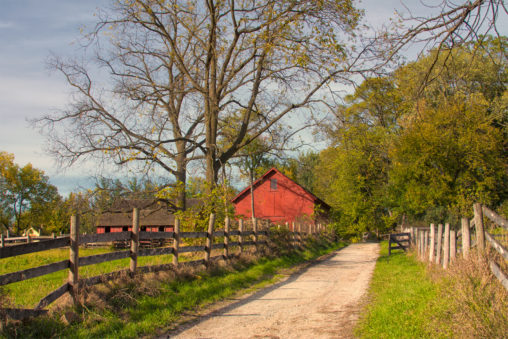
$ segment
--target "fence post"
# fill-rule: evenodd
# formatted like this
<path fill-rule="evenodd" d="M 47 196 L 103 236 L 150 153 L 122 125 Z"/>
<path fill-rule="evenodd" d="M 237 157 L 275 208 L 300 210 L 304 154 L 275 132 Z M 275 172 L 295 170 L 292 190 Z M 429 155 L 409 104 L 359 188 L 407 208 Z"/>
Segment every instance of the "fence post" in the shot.
<path fill-rule="evenodd" d="M 215 219 L 215 215 L 216 214 L 212 213 L 210 215 L 208 228 L 206 241 L 205 254 L 205 262 L 208 264 L 210 260 L 212 247 L 213 241 L 213 234 Z"/>
<path fill-rule="evenodd" d="M 230 220 L 229 216 L 226 216 L 225 220 L 224 231 L 224 256 L 227 260 L 229 257 L 229 234 L 230 224 Z"/>
<path fill-rule="evenodd" d="M 432 222 L 432 224 L 430 224 L 430 237 L 429 256 L 429 262 L 432 263 L 433 263 L 434 259 L 435 245 L 435 226 Z"/>
<path fill-rule="evenodd" d="M 2 249 L 5 245 L 5 243 L 4 234 L 1 234 L 0 242 L 1 240 L 0 246 Z"/>
<path fill-rule="evenodd" d="M 69 285 L 69 291 L 75 305 L 78 301 L 77 297 L 78 293 L 78 281 L 79 277 L 78 273 L 79 263 L 79 216 L 75 214 L 71 216 L 70 225 L 70 246 L 69 269 L 68 283 Z"/>
<path fill-rule="evenodd" d="M 422 252 L 423 257 L 423 261 L 426 261 L 427 259 L 427 254 L 429 242 L 429 231 L 425 230 L 423 230 L 423 254 Z"/>
<path fill-rule="evenodd" d="M 444 241 L 443 252 L 443 263 L 442 267 L 447 270 L 448 266 L 450 257 L 450 224 L 446 222 L 445 226 L 444 237 L 443 243 Z"/>
<path fill-rule="evenodd" d="M 440 264 L 441 260 L 442 244 L 443 230 L 443 226 L 442 224 L 438 224 L 437 242 L 436 253 L 436 264 Z"/>
<path fill-rule="evenodd" d="M 462 231 L 462 252 L 463 258 L 467 258 L 469 254 L 471 246 L 470 229 L 469 221 L 468 218 L 463 218 L 461 219 Z"/>
<path fill-rule="evenodd" d="M 238 239 L 239 241 L 240 253 L 244 252 L 243 251 L 243 235 L 242 235 L 244 231 L 244 224 L 243 219 L 240 219 L 239 222 L 239 230 L 240 234 Z"/>
<path fill-rule="evenodd" d="M 136 272 L 137 264 L 137 259 L 139 247 L 139 209 L 134 207 L 133 211 L 132 222 L 131 240 L 130 267 L 129 271 L 132 275 Z"/>
<path fill-rule="evenodd" d="M 291 232 L 290 235 L 290 239 L 292 240 L 290 240 L 292 247 L 296 247 L 295 229 L 295 222 L 292 222 Z"/>
<path fill-rule="evenodd" d="M 173 260 L 172 262 L 175 267 L 179 266 L 178 265 L 179 255 L 180 233 L 180 220 L 177 218 L 175 218 L 175 222 L 173 236 Z"/>
<path fill-rule="evenodd" d="M 482 208 L 480 203 L 475 203 L 473 207 L 474 209 L 474 218 L 476 231 L 477 245 L 479 250 L 482 251 L 485 249 L 485 237 L 484 230 L 483 217 L 483 213 Z"/>
<path fill-rule="evenodd" d="M 30 243 L 31 242 L 31 238 L 30 233 L 29 235 L 28 233 L 26 237 L 27 243 Z"/>
<path fill-rule="evenodd" d="M 388 254 L 390 257 L 391 253 L 391 250 L 392 236 L 393 235 L 389 234 L 389 239 L 388 250 Z"/>
<path fill-rule="evenodd" d="M 52 234 L 52 239 L 56 239 L 56 235 L 53 231 Z"/>
<path fill-rule="evenodd" d="M 419 230 L 419 235 L 420 247 L 419 245 L 420 251 L 420 260 L 423 261 L 424 259 L 425 248 L 424 247 L 424 241 L 425 231 L 423 230 Z"/>
<path fill-rule="evenodd" d="M 298 242 L 300 246 L 302 243 L 302 233 L 301 235 L 302 228 L 302 224 L 300 223 L 298 223 Z"/>
<path fill-rule="evenodd" d="M 456 258 L 456 232 L 455 230 L 451 230 L 450 233 L 450 262 L 454 262 Z"/>

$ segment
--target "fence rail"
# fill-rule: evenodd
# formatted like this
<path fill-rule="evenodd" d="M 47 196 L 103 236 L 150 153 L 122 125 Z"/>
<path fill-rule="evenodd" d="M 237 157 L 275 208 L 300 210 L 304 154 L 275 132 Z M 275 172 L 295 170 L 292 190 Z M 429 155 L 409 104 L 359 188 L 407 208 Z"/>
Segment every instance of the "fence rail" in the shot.
<path fill-rule="evenodd" d="M 484 216 L 494 224 L 508 231 L 508 221 L 487 207 L 477 203 L 473 205 L 474 214 L 474 218 L 470 220 L 466 218 L 461 218 L 461 230 L 457 231 L 450 229 L 450 224 L 439 224 L 436 232 L 434 224 L 430 224 L 430 228 L 424 227 L 412 227 L 410 231 L 412 235 L 414 235 L 412 244 L 414 245 L 419 259 L 423 261 L 428 261 L 432 263 L 441 264 L 445 269 L 456 259 L 457 254 L 461 252 L 463 257 L 468 257 L 472 248 L 477 247 L 479 251 L 484 251 L 488 243 L 505 261 L 508 261 L 508 251 L 500 242 L 496 240 L 497 236 L 489 233 L 484 226 Z M 508 278 L 501 268 L 503 266 L 495 262 L 494 259 L 489 259 L 489 267 L 494 276 L 499 280 L 506 290 L 508 290 Z M 472 242 L 471 235 L 474 230 L 475 238 Z"/>
<path fill-rule="evenodd" d="M 79 235 L 79 218 L 75 215 L 71 217 L 71 229 L 69 235 L 60 237 L 50 236 L 35 242 L 9 246 L 4 246 L 6 240 L 2 234 L 3 241 L 0 250 L 0 258 L 5 258 L 63 247 L 69 247 L 69 260 L 57 262 L 16 272 L 0 275 L 0 286 L 9 284 L 45 275 L 67 269 L 69 270 L 69 277 L 67 282 L 40 300 L 35 309 L 2 309 L 15 320 L 46 313 L 44 309 L 68 291 L 76 303 L 79 290 L 83 287 L 105 282 L 109 280 L 118 278 L 121 274 L 131 274 L 153 272 L 175 268 L 181 264 L 190 265 L 208 264 L 214 260 L 231 258 L 230 247 L 237 247 L 241 254 L 247 246 L 255 246 L 256 250 L 261 246 L 265 246 L 269 244 L 268 238 L 270 234 L 267 229 L 258 230 L 258 223 L 255 218 L 252 224 L 253 230 L 244 229 L 243 220 L 239 220 L 239 230 L 230 230 L 230 222 L 228 217 L 224 223 L 224 230 L 215 230 L 215 215 L 211 214 L 207 232 L 181 232 L 179 219 L 175 221 L 174 232 L 139 232 L 139 210 L 135 208 L 133 212 L 133 220 L 132 231 L 111 233 Z M 129 268 L 93 277 L 79 278 L 79 267 L 117 260 L 125 258 L 130 258 Z M 125 241 L 130 242 L 130 250 L 126 250 L 82 257 L 79 256 L 79 246 L 92 243 L 103 243 Z M 293 223 L 290 227 L 286 224 L 289 234 L 289 238 L 292 246 L 300 246 L 307 237 L 323 232 L 325 228 L 321 225 L 316 225 L 312 227 Z M 157 256 L 159 255 L 173 255 L 173 260 L 171 264 L 137 267 L 137 258 L 141 256 Z M 146 248 L 139 248 L 140 241 L 174 239 L 170 247 Z M 204 252 L 204 259 L 191 261 L 179 262 L 179 253 Z M 206 240 L 206 245 L 180 246 L 182 239 L 202 239 Z M 223 249 L 223 255 L 211 257 L 212 249 Z M 214 243 L 214 239 L 219 239 L 223 241 Z M 235 237 L 237 241 L 232 241 L 231 237 Z"/>

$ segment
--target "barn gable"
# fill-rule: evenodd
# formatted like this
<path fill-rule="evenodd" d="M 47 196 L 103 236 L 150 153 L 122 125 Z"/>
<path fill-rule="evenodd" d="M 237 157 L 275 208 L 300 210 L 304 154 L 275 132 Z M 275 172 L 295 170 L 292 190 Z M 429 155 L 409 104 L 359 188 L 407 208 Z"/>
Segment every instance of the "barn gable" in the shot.
<path fill-rule="evenodd" d="M 329 206 L 310 192 L 292 180 L 275 168 L 272 168 L 253 183 L 254 190 L 255 214 L 256 218 L 269 219 L 273 222 L 291 222 L 300 220 L 313 221 L 315 222 L 317 218 L 324 218 L 330 208 Z M 235 197 L 232 201 L 234 203 L 237 215 L 245 217 L 252 216 L 250 193 L 250 186 L 248 186 Z M 316 216 L 315 209 L 321 210 L 320 215 Z"/>

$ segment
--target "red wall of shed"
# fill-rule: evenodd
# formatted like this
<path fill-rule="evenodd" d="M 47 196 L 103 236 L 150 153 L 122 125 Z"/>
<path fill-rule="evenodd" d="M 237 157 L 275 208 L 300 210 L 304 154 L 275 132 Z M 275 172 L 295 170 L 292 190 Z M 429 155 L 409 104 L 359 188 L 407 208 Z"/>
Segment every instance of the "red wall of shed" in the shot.
<path fill-rule="evenodd" d="M 305 216 L 311 216 L 314 211 L 314 200 L 310 194 L 288 178 L 276 172 L 267 176 L 254 190 L 255 214 L 256 218 L 268 219 L 275 223 L 292 222 Z M 240 216 L 251 217 L 251 202 L 250 189 L 235 202 L 236 215 Z M 273 191 L 270 187 L 271 179 L 277 179 L 277 189 Z"/>

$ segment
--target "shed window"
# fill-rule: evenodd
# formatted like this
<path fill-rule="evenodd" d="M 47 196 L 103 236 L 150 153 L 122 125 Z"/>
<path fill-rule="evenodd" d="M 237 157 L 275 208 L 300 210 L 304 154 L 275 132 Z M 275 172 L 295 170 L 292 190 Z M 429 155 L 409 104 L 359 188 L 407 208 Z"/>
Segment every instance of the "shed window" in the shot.
<path fill-rule="evenodd" d="M 273 190 L 277 190 L 277 179 L 271 179 L 270 184 L 270 189 Z"/>

